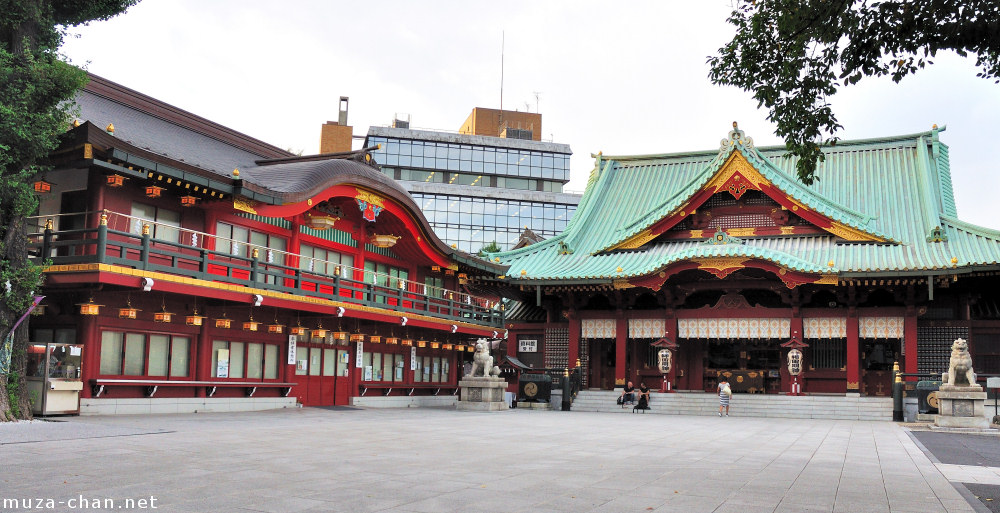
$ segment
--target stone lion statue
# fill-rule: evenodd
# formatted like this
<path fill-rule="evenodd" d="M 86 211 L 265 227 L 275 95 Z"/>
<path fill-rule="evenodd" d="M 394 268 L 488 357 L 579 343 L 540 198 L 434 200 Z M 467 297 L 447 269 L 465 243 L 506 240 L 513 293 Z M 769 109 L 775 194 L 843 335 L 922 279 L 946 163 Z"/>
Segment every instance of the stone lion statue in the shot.
<path fill-rule="evenodd" d="M 968 349 L 968 345 L 966 340 L 959 338 L 954 341 L 950 358 L 948 371 L 943 374 L 942 380 L 949 385 L 976 385 L 976 376 L 973 370 L 972 359 Z"/>
<path fill-rule="evenodd" d="M 485 341 L 480 341 L 476 343 L 476 349 L 473 358 L 473 365 L 468 377 L 475 377 L 479 371 L 483 377 L 499 376 L 500 370 L 498 366 L 494 366 L 494 359 L 489 353 L 488 343 Z"/>

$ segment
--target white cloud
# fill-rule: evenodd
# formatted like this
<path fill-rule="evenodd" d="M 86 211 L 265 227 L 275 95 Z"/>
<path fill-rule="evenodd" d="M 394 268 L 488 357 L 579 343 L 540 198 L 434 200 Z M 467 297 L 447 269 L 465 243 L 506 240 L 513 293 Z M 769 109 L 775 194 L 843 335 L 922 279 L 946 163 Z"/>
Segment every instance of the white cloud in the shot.
<path fill-rule="evenodd" d="M 396 113 L 410 113 L 414 127 L 457 130 L 473 107 L 499 107 L 501 33 L 504 38 L 504 107 L 535 110 L 536 92 L 543 119 L 543 137 L 572 145 L 572 189 L 582 190 L 591 165 L 590 153 L 640 154 L 712 149 L 735 120 L 760 146 L 781 143 L 748 92 L 711 85 L 704 60 L 731 37 L 728 1 L 680 2 L 514 1 L 499 3 L 452 1 L 302 2 L 145 0 L 123 16 L 76 30 L 82 37 L 68 40 L 63 51 L 96 74 L 281 147 L 317 152 L 320 124 L 336 118 L 339 95 L 350 96 L 350 120 L 357 134 L 364 134 L 369 125 L 387 125 Z M 970 60 L 942 54 L 935 65 L 899 83 L 867 79 L 832 98 L 847 139 L 912 133 L 947 124 L 942 140 L 949 145 L 957 202 L 963 220 L 1000 228 L 991 204 L 1000 179 L 987 155 L 987 128 L 1000 112 L 1000 86 L 977 78 Z"/>

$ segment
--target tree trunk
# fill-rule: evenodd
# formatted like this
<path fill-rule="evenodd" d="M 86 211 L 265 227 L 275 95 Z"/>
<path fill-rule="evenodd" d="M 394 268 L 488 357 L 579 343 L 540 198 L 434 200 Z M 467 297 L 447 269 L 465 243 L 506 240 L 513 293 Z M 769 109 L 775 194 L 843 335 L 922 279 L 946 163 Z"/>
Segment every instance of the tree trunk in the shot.
<path fill-rule="evenodd" d="M 28 338 L 28 319 L 18 327 L 15 333 L 12 350 L 10 372 L 5 376 L 0 374 L 0 421 L 7 421 L 32 418 L 30 400 L 26 388 L 25 374 L 26 370 Z M 26 223 L 23 217 L 2 213 L 0 219 L 9 219 L 3 239 L 3 252 L 0 256 L 11 268 L 23 270 L 29 267 L 27 243 Z M 24 311 L 12 309 L 9 301 L 0 301 L 0 343 Z M 31 295 L 31 290 L 17 290 L 21 287 L 14 286 L 13 294 Z M 30 286 L 34 291 L 39 283 L 35 282 Z"/>

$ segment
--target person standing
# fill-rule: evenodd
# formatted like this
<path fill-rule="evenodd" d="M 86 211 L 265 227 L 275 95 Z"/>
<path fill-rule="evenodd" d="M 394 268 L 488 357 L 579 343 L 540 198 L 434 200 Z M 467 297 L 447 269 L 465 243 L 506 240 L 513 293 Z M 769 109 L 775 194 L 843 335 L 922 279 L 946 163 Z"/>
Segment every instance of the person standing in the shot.
<path fill-rule="evenodd" d="M 726 378 L 722 378 L 718 385 L 718 391 L 720 403 L 719 408 L 719 416 L 723 417 L 723 409 L 725 409 L 725 416 L 729 417 L 729 408 L 732 391 Z"/>

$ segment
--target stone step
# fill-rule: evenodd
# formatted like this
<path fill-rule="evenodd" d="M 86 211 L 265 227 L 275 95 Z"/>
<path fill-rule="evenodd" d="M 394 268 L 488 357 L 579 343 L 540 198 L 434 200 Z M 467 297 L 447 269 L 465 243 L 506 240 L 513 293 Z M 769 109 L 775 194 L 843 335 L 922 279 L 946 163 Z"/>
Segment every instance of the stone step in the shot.
<path fill-rule="evenodd" d="M 740 416 L 759 417 L 890 421 L 892 417 L 892 398 L 832 396 L 795 396 L 773 395 L 737 394 L 732 398 L 731 413 Z M 650 408 L 646 413 L 682 415 L 718 415 L 718 396 L 708 393 L 682 393 L 666 394 L 653 392 L 650 398 Z M 609 391 L 581 391 L 574 400 L 572 410 L 614 413 L 632 413 L 632 406 L 622 407 L 615 402 L 621 392 Z M 557 390 L 553 397 L 553 406 L 558 409 L 561 397 Z"/>

